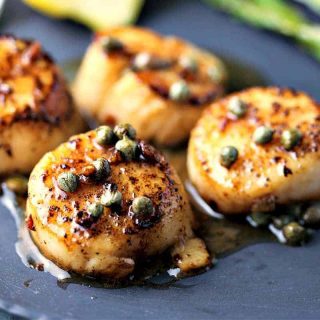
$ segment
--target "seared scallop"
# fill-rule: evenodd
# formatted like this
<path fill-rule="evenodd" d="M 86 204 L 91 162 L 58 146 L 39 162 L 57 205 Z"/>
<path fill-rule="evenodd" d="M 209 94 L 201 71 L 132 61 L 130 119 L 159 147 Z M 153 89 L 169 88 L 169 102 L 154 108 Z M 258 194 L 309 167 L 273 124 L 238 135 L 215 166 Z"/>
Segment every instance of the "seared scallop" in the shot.
<path fill-rule="evenodd" d="M 29 173 L 45 152 L 50 150 L 66 140 L 69 136 L 79 132 L 83 127 L 83 123 L 78 114 L 73 107 L 71 97 L 67 89 L 66 84 L 60 72 L 49 56 L 41 49 L 41 45 L 37 42 L 23 40 L 9 36 L 0 36 L 0 159 L 1 163 L 0 174 L 5 174 L 13 172 Z"/>
<path fill-rule="evenodd" d="M 175 171 L 158 151 L 144 142 L 135 140 L 135 130 L 129 125 L 117 126 L 114 131 L 109 127 L 104 126 L 84 134 L 71 137 L 69 141 L 61 145 L 53 151 L 46 154 L 34 168 L 29 181 L 29 194 L 27 202 L 28 225 L 33 239 L 44 255 L 66 270 L 76 272 L 80 274 L 100 277 L 123 278 L 133 272 L 137 263 L 142 262 L 147 257 L 155 255 L 171 249 L 174 261 L 182 271 L 187 272 L 210 264 L 209 255 L 202 240 L 195 238 L 192 230 L 193 217 L 184 188 Z"/>
<path fill-rule="evenodd" d="M 205 111 L 192 132 L 188 152 L 188 169 L 191 181 L 205 200 L 216 205 L 221 212 L 228 214 L 273 211 L 277 205 L 316 199 L 320 199 L 320 183 L 318 178 L 320 173 L 320 106 L 305 93 L 292 90 L 273 87 L 267 88 L 253 88 L 229 96 L 213 104 Z"/>
<path fill-rule="evenodd" d="M 139 137 L 146 140 L 152 140 L 161 145 L 174 145 L 186 140 L 202 111 L 211 102 L 222 95 L 226 76 L 224 67 L 221 61 L 214 55 L 176 37 L 165 37 L 146 29 L 126 27 L 107 30 L 96 35 L 84 58 L 73 87 L 73 92 L 76 103 L 83 111 L 96 118 L 100 123 L 112 125 L 117 123 L 130 122 L 137 130 Z"/>

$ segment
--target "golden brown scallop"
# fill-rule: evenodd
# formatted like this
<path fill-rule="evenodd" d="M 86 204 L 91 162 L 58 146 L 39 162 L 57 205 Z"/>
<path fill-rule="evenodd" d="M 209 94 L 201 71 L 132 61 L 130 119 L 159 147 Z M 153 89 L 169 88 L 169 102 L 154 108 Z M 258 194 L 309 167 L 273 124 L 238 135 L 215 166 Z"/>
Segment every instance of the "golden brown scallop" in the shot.
<path fill-rule="evenodd" d="M 288 89 L 282 89 L 275 87 L 267 88 L 253 88 L 229 96 L 213 104 L 205 111 L 192 132 L 188 152 L 188 168 L 191 181 L 205 200 L 215 203 L 218 209 L 225 214 L 248 213 L 252 211 L 272 211 L 277 204 L 283 204 L 320 198 L 320 183 L 318 177 L 320 173 L 320 109 L 317 103 L 304 93 Z"/>
<path fill-rule="evenodd" d="M 5 174 L 13 172 L 29 173 L 44 153 L 55 147 L 72 135 L 82 130 L 83 122 L 73 107 L 71 98 L 61 73 L 48 55 L 41 49 L 41 45 L 37 42 L 24 40 L 9 36 L 2 35 L 0 39 L 0 159 L 1 163 L 0 174 Z"/>
<path fill-rule="evenodd" d="M 96 35 L 84 58 L 73 87 L 73 93 L 77 105 L 88 114 L 98 119 L 99 123 L 112 124 L 126 122 L 131 123 L 137 130 L 139 137 L 146 140 L 151 140 L 163 145 L 174 145 L 186 140 L 204 108 L 223 93 L 226 75 L 224 67 L 220 60 L 212 54 L 176 37 L 165 37 L 146 29 L 131 27 L 122 27 L 108 30 Z"/>
<path fill-rule="evenodd" d="M 29 181 L 29 194 L 27 203 L 28 225 L 31 230 L 31 235 L 43 254 L 64 269 L 86 275 L 120 278 L 126 277 L 133 272 L 137 263 L 143 262 L 146 257 L 162 253 L 166 250 L 172 248 L 172 254 L 177 265 L 182 271 L 187 272 L 210 264 L 209 255 L 202 240 L 195 238 L 192 229 L 193 217 L 184 188 L 174 169 L 170 166 L 162 155 L 152 147 L 144 142 L 135 140 L 135 131 L 129 126 L 115 128 L 118 138 L 109 127 L 101 127 L 93 131 L 73 137 L 53 151 L 46 154 L 34 168 Z"/>

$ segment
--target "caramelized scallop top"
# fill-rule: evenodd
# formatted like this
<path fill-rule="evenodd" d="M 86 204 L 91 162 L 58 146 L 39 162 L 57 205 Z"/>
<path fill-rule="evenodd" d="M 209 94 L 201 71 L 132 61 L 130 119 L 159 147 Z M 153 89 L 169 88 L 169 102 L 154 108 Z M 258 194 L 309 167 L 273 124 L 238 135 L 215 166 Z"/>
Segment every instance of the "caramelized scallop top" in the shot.
<path fill-rule="evenodd" d="M 202 117 L 193 131 L 189 147 L 188 165 L 191 178 L 205 199 L 215 202 L 220 210 L 227 213 L 239 213 L 252 210 L 264 210 L 255 204 L 270 202 L 273 209 L 276 203 L 286 203 L 316 198 L 320 195 L 316 176 L 320 165 L 319 145 L 320 141 L 320 106 L 306 94 L 289 89 L 271 88 L 254 88 L 232 95 L 214 104 L 204 112 Z M 227 166 L 223 161 L 223 148 L 231 146 L 237 150 L 238 155 L 232 154 L 229 149 L 229 162 Z M 241 116 L 237 116 L 231 111 L 235 101 L 245 105 L 245 111 Z M 271 136 L 268 140 L 265 133 L 262 137 L 260 132 L 270 130 Z"/>
<path fill-rule="evenodd" d="M 61 117 L 65 117 L 70 111 L 70 99 L 69 95 L 65 89 L 65 84 L 60 74 L 58 69 L 48 54 L 43 51 L 39 42 L 33 41 L 23 40 L 10 36 L 4 35 L 0 37 L 0 124 L 5 125 L 15 121 L 24 120 L 40 120 L 52 123 L 59 121 Z"/>
<path fill-rule="evenodd" d="M 33 216 L 33 220 L 39 218 L 44 226 L 56 225 L 54 233 L 57 227 L 68 245 L 72 247 L 76 239 L 95 237 L 101 235 L 113 237 L 122 237 L 126 235 L 143 234 L 151 229 L 158 230 L 162 228 L 162 224 L 171 219 L 177 219 L 176 212 L 189 207 L 179 178 L 160 153 L 142 141 L 138 143 L 138 154 L 136 159 L 129 161 L 125 160 L 119 151 L 115 149 L 114 144 L 102 146 L 96 142 L 96 130 L 91 132 L 74 137 L 43 158 L 38 165 L 31 176 L 29 185 L 30 189 L 29 198 L 31 205 L 37 207 L 37 217 Z M 103 195 L 107 190 L 120 191 L 122 195 L 121 204 L 104 208 L 103 213 L 99 219 L 95 219 L 88 211 L 88 207 L 93 204 L 101 203 Z M 152 201 L 154 210 L 147 215 L 137 216 L 131 208 L 133 199 L 140 196 L 148 197 Z M 59 187 L 58 178 L 64 172 L 74 173 L 78 178 L 78 186 L 74 192 L 65 192 Z M 111 169 L 110 174 L 101 179 L 96 178 L 97 173 L 94 164 L 96 159 L 104 159 L 108 161 Z M 188 222 L 190 212 L 187 212 L 185 218 Z M 184 224 L 180 224 L 182 233 Z"/>
<path fill-rule="evenodd" d="M 95 40 L 103 46 L 105 39 L 109 37 L 116 39 L 121 42 L 122 46 L 117 50 L 109 51 L 105 50 L 106 55 L 110 59 L 118 63 L 122 61 L 124 68 L 128 67 L 137 74 L 138 79 L 163 98 L 170 99 L 169 91 L 172 84 L 182 80 L 186 82 L 190 91 L 190 96 L 183 102 L 188 105 L 199 106 L 204 105 L 212 101 L 223 93 L 224 89 L 225 72 L 223 67 L 219 60 L 212 55 L 203 50 L 199 50 L 189 43 L 176 37 L 165 37 L 146 29 L 120 27 L 122 28 L 115 28 L 97 34 Z M 186 59 L 193 59 L 197 60 L 197 67 L 193 68 L 185 63 Z M 216 74 L 216 78 L 210 77 L 210 67 Z M 138 60 L 146 66 L 140 68 Z M 139 57 L 142 53 L 145 57 Z"/>

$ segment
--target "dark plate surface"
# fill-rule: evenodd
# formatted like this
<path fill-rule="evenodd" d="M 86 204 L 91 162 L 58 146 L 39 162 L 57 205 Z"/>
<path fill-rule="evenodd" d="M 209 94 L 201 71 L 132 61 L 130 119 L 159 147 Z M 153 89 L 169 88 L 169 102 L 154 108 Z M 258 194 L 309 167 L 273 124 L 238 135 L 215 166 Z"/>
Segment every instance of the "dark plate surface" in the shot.
<path fill-rule="evenodd" d="M 219 261 L 216 267 L 205 274 L 185 279 L 166 289 L 158 289 L 143 287 L 134 287 L 119 289 L 101 289 L 72 284 L 65 289 L 58 287 L 55 278 L 49 275 L 26 268 L 15 253 L 16 230 L 14 222 L 6 209 L 0 206 L 0 307 L 14 313 L 34 318 L 49 319 L 234 319 L 315 319 L 320 317 L 320 234 L 316 234 L 315 240 L 303 248 L 289 248 L 279 244 L 257 244 L 241 250 Z M 215 12 L 197 1 L 149 0 L 139 24 L 148 26 L 166 34 L 175 34 L 216 51 L 219 55 L 242 65 L 240 77 L 249 78 L 253 70 L 262 75 L 267 84 L 277 84 L 304 90 L 320 100 L 320 65 L 304 54 L 290 42 L 276 36 L 254 30 L 233 21 L 223 14 Z M 23 6 L 19 1 L 9 0 L 0 27 L 1 32 L 7 32 L 40 40 L 48 51 L 60 62 L 80 57 L 89 43 L 90 33 L 84 28 L 68 22 L 53 21 L 38 14 Z M 23 284 L 27 281 L 31 282 L 28 288 Z"/>

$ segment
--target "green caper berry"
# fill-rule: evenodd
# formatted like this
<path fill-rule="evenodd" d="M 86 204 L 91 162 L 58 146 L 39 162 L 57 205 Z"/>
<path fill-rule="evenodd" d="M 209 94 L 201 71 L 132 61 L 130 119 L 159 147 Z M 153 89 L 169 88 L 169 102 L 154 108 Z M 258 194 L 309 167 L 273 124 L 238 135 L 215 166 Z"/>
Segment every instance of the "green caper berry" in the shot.
<path fill-rule="evenodd" d="M 104 194 L 102 195 L 101 199 L 101 203 L 105 206 L 109 207 L 115 205 L 121 205 L 122 200 L 122 196 L 121 192 L 117 190 L 115 191 L 110 190 L 106 190 Z"/>
<path fill-rule="evenodd" d="M 213 67 L 208 68 L 207 73 L 209 77 L 212 81 L 218 82 L 222 80 L 222 74 L 223 74 L 220 67 L 216 66 L 211 66 Z"/>
<path fill-rule="evenodd" d="M 136 131 L 130 124 L 126 123 L 127 124 L 120 124 L 116 126 L 115 127 L 113 131 L 115 135 L 116 135 L 118 139 L 123 139 L 125 135 L 126 136 L 131 139 L 135 139 L 136 135 Z"/>
<path fill-rule="evenodd" d="M 284 236 L 287 241 L 288 244 L 293 245 L 299 245 L 304 242 L 307 238 L 307 234 L 308 236 L 306 229 L 296 222 L 292 222 L 287 225 L 283 227 L 282 231 Z"/>
<path fill-rule="evenodd" d="M 234 97 L 229 101 L 228 106 L 228 110 L 238 118 L 240 118 L 244 116 L 246 114 L 247 110 L 247 104 L 243 101 L 237 97 Z"/>
<path fill-rule="evenodd" d="M 182 68 L 190 72 L 195 73 L 197 71 L 198 67 L 197 61 L 193 58 L 189 56 L 182 56 L 179 60 L 179 64 L 180 64 Z"/>
<path fill-rule="evenodd" d="M 98 144 L 103 145 L 108 145 L 112 143 L 113 139 L 114 136 L 113 131 L 109 126 L 101 126 L 96 129 L 96 140 Z"/>
<path fill-rule="evenodd" d="M 152 201 L 147 197 L 143 196 L 142 196 L 134 199 L 132 203 L 132 207 L 131 207 L 133 212 L 138 215 L 149 215 L 153 213 L 153 209 L 154 210 Z"/>
<path fill-rule="evenodd" d="M 292 149 L 301 141 L 302 135 L 300 131 L 296 129 L 292 129 L 283 131 L 281 137 L 281 142 L 283 146 L 286 150 L 290 150 Z"/>
<path fill-rule="evenodd" d="M 248 218 L 250 223 L 254 226 L 257 227 L 262 227 L 266 226 L 270 223 L 271 219 L 271 215 L 269 213 L 261 212 L 255 212 L 251 214 L 250 214 Z"/>
<path fill-rule="evenodd" d="M 90 215 L 95 218 L 99 218 L 103 213 L 104 209 L 102 205 L 98 203 L 94 203 L 89 206 L 87 210 Z"/>
<path fill-rule="evenodd" d="M 282 215 L 273 217 L 272 220 L 273 225 L 278 229 L 282 229 L 285 225 L 287 225 L 295 220 L 295 217 L 293 215 L 287 214 L 289 215 Z"/>
<path fill-rule="evenodd" d="M 190 95 L 190 91 L 188 86 L 186 82 L 182 80 L 172 84 L 169 91 L 169 96 L 171 100 L 179 102 L 183 102 L 187 100 L 188 99 Z"/>
<path fill-rule="evenodd" d="M 253 141 L 257 144 L 266 144 L 270 142 L 272 140 L 274 131 L 270 128 L 265 126 L 259 126 L 255 131 L 253 135 Z"/>
<path fill-rule="evenodd" d="M 97 180 L 101 180 L 101 179 L 110 175 L 111 170 L 109 162 L 107 160 L 103 158 L 99 158 L 93 162 L 93 166 L 95 167 L 96 173 L 95 171 L 95 176 Z"/>
<path fill-rule="evenodd" d="M 147 69 L 150 66 L 151 62 L 152 59 L 150 54 L 146 52 L 143 52 L 138 54 L 134 57 L 133 64 L 134 69 L 139 70 Z"/>
<path fill-rule="evenodd" d="M 307 227 L 313 228 L 316 229 L 320 228 L 320 206 L 319 204 L 317 205 L 313 205 L 308 208 L 305 212 L 302 217 L 303 224 Z"/>
<path fill-rule="evenodd" d="M 230 168 L 234 162 L 238 159 L 238 151 L 235 147 L 231 146 L 226 146 L 221 149 L 220 158 L 220 164 L 225 167 L 228 168 Z"/>
<path fill-rule="evenodd" d="M 57 182 L 60 189 L 66 192 L 75 192 L 78 186 L 78 176 L 70 172 L 63 172 L 65 173 L 61 173 L 58 177 Z"/>
<path fill-rule="evenodd" d="M 108 53 L 118 51 L 123 49 L 123 47 L 124 47 L 122 42 L 115 38 L 110 37 L 106 37 L 102 39 L 102 46 L 104 51 Z"/>
<path fill-rule="evenodd" d="M 125 136 L 123 139 L 118 141 L 115 146 L 115 149 L 118 150 L 125 159 L 125 160 L 129 161 L 133 160 L 136 156 L 137 154 L 138 146 L 136 142 L 130 139 Z"/>
<path fill-rule="evenodd" d="M 5 183 L 8 189 L 17 194 L 22 195 L 26 195 L 28 190 L 28 180 L 26 177 L 22 176 L 12 176 L 14 177 L 10 177 L 5 180 Z"/>

